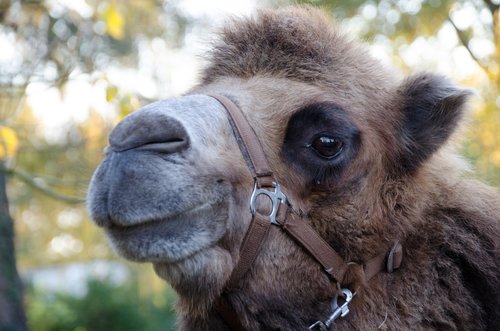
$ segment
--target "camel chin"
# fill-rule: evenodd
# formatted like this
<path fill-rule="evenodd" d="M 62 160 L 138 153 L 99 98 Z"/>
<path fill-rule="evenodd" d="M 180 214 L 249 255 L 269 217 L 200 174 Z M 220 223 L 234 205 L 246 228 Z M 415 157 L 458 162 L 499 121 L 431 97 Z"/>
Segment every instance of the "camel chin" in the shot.
<path fill-rule="evenodd" d="M 191 296 L 193 291 L 211 291 L 218 292 L 222 287 L 226 279 L 228 278 L 233 267 L 233 261 L 230 254 L 227 250 L 217 246 L 210 246 L 196 252 L 184 259 L 178 260 L 174 262 L 154 262 L 153 264 L 155 273 L 160 277 L 165 280 L 180 293 Z M 201 283 L 203 287 L 198 286 Z"/>

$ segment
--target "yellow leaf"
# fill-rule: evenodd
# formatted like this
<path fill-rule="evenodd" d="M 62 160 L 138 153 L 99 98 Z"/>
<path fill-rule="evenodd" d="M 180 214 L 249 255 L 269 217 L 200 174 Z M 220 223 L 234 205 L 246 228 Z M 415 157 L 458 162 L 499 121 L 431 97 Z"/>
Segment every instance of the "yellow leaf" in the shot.
<path fill-rule="evenodd" d="M 14 157 L 17 151 L 18 145 L 18 140 L 16 132 L 12 129 L 4 126 L 0 126 L 0 159 L 4 159 L 7 157 Z"/>
<path fill-rule="evenodd" d="M 116 86 L 108 86 L 106 90 L 106 101 L 109 102 L 113 100 L 116 96 L 118 92 L 118 90 Z"/>
<path fill-rule="evenodd" d="M 124 117 L 136 110 L 140 107 L 140 103 L 136 96 L 132 95 L 133 94 L 128 94 L 120 100 L 119 105 L 119 114 L 118 121 L 122 120 Z"/>
<path fill-rule="evenodd" d="M 125 22 L 123 17 L 118 10 L 117 6 L 115 4 L 111 4 L 104 13 L 104 16 L 107 29 L 107 33 L 112 37 L 116 39 L 122 39 L 124 36 L 124 24 Z"/>

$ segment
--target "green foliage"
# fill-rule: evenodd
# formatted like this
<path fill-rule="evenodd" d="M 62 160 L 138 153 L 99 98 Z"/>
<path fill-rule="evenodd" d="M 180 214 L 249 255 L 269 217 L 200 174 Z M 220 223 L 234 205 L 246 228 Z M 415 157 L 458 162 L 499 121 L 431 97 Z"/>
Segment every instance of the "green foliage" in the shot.
<path fill-rule="evenodd" d="M 165 331 L 174 329 L 175 317 L 172 309 L 173 295 L 170 290 L 155 294 L 165 298 L 156 304 L 148 297 L 141 297 L 137 282 L 130 281 L 122 285 L 115 285 L 108 281 L 89 279 L 88 284 L 88 293 L 83 297 L 78 297 L 63 293 L 48 294 L 43 291 L 31 288 L 28 293 L 27 312 L 30 327 L 32 331 L 111 331 L 115 330 L 140 331 Z"/>

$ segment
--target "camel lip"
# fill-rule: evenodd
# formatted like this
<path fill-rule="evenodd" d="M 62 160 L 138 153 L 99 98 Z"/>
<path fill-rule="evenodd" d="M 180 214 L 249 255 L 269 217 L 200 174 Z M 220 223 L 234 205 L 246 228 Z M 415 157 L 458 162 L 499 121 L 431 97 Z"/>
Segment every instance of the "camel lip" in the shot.
<path fill-rule="evenodd" d="M 106 233 L 115 251 L 126 259 L 137 262 L 172 263 L 188 258 L 196 253 L 213 245 L 222 237 L 225 232 L 226 213 L 218 213 L 217 205 L 221 202 L 216 201 L 202 204 L 195 208 L 161 218 L 151 219 L 145 222 L 128 226 L 112 225 L 105 228 Z"/>
<path fill-rule="evenodd" d="M 219 202 L 217 200 L 212 202 L 206 202 L 193 207 L 189 207 L 178 212 L 157 217 L 148 218 L 143 220 L 139 222 L 135 222 L 128 224 L 122 221 L 118 221 L 112 217 L 110 217 L 110 223 L 102 226 L 105 230 L 110 231 L 122 231 L 129 228 L 129 231 L 133 231 L 135 229 L 139 229 L 152 224 L 171 221 L 180 218 L 184 217 L 190 214 L 194 214 L 201 211 L 211 208 Z"/>

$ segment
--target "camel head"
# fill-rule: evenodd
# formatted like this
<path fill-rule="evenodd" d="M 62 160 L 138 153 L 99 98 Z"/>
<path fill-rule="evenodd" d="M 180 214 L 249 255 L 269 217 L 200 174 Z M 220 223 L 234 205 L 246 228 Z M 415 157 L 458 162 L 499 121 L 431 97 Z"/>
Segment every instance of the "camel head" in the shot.
<path fill-rule="evenodd" d="M 241 243 L 251 220 L 249 201 L 254 181 L 225 108 L 211 94 L 223 95 L 232 100 L 242 111 L 258 137 L 276 179 L 294 210 L 347 261 L 363 262 L 391 246 L 394 241 L 405 239 L 425 222 L 425 212 L 433 202 L 436 187 L 449 184 L 443 178 L 443 168 L 450 176 L 461 171 L 453 162 L 456 158 L 446 145 L 461 120 L 468 92 L 457 87 L 444 78 L 431 74 L 417 74 L 403 79 L 373 58 L 365 48 L 345 35 L 316 10 L 291 8 L 274 11 L 261 11 L 255 17 L 233 21 L 222 30 L 210 53 L 200 84 L 184 95 L 150 104 L 124 118 L 111 132 L 104 159 L 93 176 L 88 195 L 88 209 L 94 222 L 104 229 L 115 251 L 128 260 L 152 263 L 158 275 L 168 281 L 179 294 L 179 307 L 182 316 L 181 329 L 224 329 L 225 325 L 213 314 L 212 303 L 221 293 L 239 259 Z M 320 266 L 278 227 L 273 227 L 264 239 L 260 253 L 231 300 L 246 325 L 254 329 L 302 329 L 320 316 L 328 315 L 333 289 Z M 353 315 L 360 317 L 370 304 L 359 300 L 360 309 Z M 390 300 L 388 296 L 375 291 L 386 306 Z"/>

